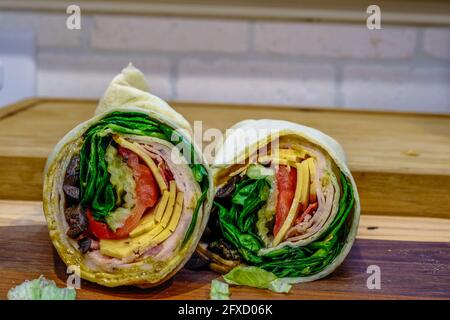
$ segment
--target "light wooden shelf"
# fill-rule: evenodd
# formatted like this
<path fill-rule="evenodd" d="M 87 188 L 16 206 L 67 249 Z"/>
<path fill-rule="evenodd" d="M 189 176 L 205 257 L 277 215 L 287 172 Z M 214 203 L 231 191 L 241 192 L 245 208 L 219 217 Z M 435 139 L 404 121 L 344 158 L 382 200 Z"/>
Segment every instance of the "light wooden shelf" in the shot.
<path fill-rule="evenodd" d="M 339 141 L 346 152 L 350 168 L 355 178 L 360 195 L 363 214 L 450 218 L 450 116 L 443 115 L 345 110 L 326 110 L 306 108 L 287 108 L 272 106 L 261 107 L 244 105 L 173 103 L 173 107 L 182 114 L 192 123 L 199 120 L 203 120 L 203 129 L 216 128 L 223 130 L 244 119 L 270 118 L 294 121 L 323 131 Z M 0 110 L 0 199 L 13 200 L 42 200 L 43 171 L 46 159 L 55 145 L 65 134 L 79 123 L 92 117 L 97 101 L 87 100 L 33 99 Z"/>

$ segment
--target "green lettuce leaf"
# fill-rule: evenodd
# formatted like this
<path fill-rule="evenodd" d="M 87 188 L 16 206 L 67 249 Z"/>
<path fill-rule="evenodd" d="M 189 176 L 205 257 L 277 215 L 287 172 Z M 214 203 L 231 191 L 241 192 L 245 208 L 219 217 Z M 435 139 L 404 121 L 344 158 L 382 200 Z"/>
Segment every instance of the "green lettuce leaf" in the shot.
<path fill-rule="evenodd" d="M 270 272 L 260 268 L 253 266 L 238 266 L 225 275 L 223 277 L 228 284 L 238 285 L 242 285 L 259 288 L 268 289 L 275 292 L 286 293 L 290 291 L 291 287 L 288 281 L 284 279 L 280 279 L 274 274 Z"/>
<path fill-rule="evenodd" d="M 248 168 L 246 172 L 246 174 L 250 179 L 254 179 L 258 180 L 259 179 L 263 179 L 268 177 L 272 177 L 276 174 L 275 173 L 274 169 L 268 168 L 265 167 L 259 164 L 251 164 Z"/>
<path fill-rule="evenodd" d="M 281 293 L 288 293 L 292 287 L 292 286 L 287 280 L 282 278 L 278 278 L 270 282 L 268 289 L 274 292 Z"/>
<path fill-rule="evenodd" d="M 108 214 L 105 219 L 106 222 L 112 231 L 115 231 L 123 226 L 125 222 L 131 214 L 132 210 L 136 204 L 136 184 L 133 176 L 133 172 L 118 154 L 117 149 L 111 145 L 106 148 L 105 159 L 107 163 L 107 169 L 110 175 L 110 181 L 117 197 L 116 204 L 116 209 Z"/>
<path fill-rule="evenodd" d="M 107 115 L 102 119 L 93 125 L 83 134 L 84 140 L 83 145 L 80 151 L 80 180 L 81 204 L 86 207 L 91 207 L 94 219 L 100 221 L 104 221 L 116 206 L 118 201 L 116 193 L 110 180 L 110 172 L 108 172 L 108 164 L 105 158 L 106 150 L 111 142 L 111 134 L 129 134 L 154 137 L 168 141 L 175 145 L 182 144 L 183 155 L 193 163 L 196 163 L 196 154 L 193 145 L 174 129 L 158 121 L 152 119 L 144 113 L 138 112 L 128 112 L 116 111 Z M 202 190 L 205 194 L 205 196 L 199 199 L 198 208 L 205 199 L 206 195 L 206 191 L 209 186 L 208 174 L 205 168 L 200 164 L 192 164 L 191 167 L 195 178 L 200 184 Z M 193 219 L 189 230 L 193 230 L 193 226 L 195 226 L 196 219 Z M 196 218 L 198 212 L 194 212 L 193 217 Z M 183 152 L 190 152 L 189 156 Z"/>
<path fill-rule="evenodd" d="M 8 300 L 76 300 L 76 290 L 72 288 L 58 288 L 54 281 L 48 280 L 42 276 L 38 277 L 40 278 L 29 281 L 28 280 L 21 284 L 9 290 L 7 296 Z"/>
<path fill-rule="evenodd" d="M 210 297 L 211 300 L 229 300 L 229 294 L 230 296 L 229 288 L 228 284 L 220 281 L 218 280 L 212 280 L 211 284 Z"/>

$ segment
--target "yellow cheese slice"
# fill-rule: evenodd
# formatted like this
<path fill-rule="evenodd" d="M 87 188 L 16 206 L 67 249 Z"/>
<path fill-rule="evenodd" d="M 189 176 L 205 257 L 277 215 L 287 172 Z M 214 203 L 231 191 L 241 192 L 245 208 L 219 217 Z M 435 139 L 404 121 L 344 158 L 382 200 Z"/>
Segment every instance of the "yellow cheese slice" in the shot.
<path fill-rule="evenodd" d="M 299 201 L 301 203 L 303 212 L 306 209 L 309 203 L 310 178 L 309 164 L 312 160 L 312 158 L 309 158 L 301 163 L 301 193 Z"/>
<path fill-rule="evenodd" d="M 150 212 L 149 212 L 142 217 L 140 221 L 139 225 L 142 225 L 154 222 L 155 216 L 155 214 L 161 201 L 159 201 L 156 206 L 151 209 Z"/>
<path fill-rule="evenodd" d="M 100 242 L 100 251 L 103 255 L 116 258 L 121 259 L 125 257 L 130 256 L 133 252 L 129 242 L 126 243 L 122 240 L 111 240 L 101 239 Z"/>
<path fill-rule="evenodd" d="M 154 243 L 153 238 L 155 237 L 155 233 L 150 232 L 141 235 L 135 238 L 129 238 L 117 240 L 100 239 L 100 252 L 104 255 L 120 259 L 130 256 L 134 254 L 140 254 Z"/>
<path fill-rule="evenodd" d="M 176 228 L 182 212 L 184 195 L 183 192 L 179 192 L 177 195 L 176 203 L 175 208 L 168 226 L 167 228 L 172 232 L 174 232 Z"/>
<path fill-rule="evenodd" d="M 184 194 L 182 191 L 178 191 L 177 194 L 176 200 L 176 204 L 181 205 L 183 204 Z"/>
<path fill-rule="evenodd" d="M 294 145 L 291 146 L 291 149 L 295 151 L 296 155 L 302 159 L 305 159 L 308 154 L 305 149 L 300 146 L 294 144 Z"/>
<path fill-rule="evenodd" d="M 153 229 L 149 232 L 144 235 L 147 235 L 152 239 L 161 233 L 164 229 L 164 228 L 161 224 L 157 224 L 154 229 Z"/>
<path fill-rule="evenodd" d="M 161 218 L 160 222 L 164 228 L 166 228 L 169 222 L 173 212 L 175 204 L 178 198 L 175 181 L 172 180 L 170 183 L 170 192 L 169 201 L 167 205 L 167 206 L 162 218 Z"/>
<path fill-rule="evenodd" d="M 128 257 L 134 255 L 138 255 L 142 254 L 145 250 L 152 246 L 156 245 L 166 240 L 173 233 L 167 228 L 166 230 L 161 224 L 157 224 L 151 231 L 142 234 L 134 238 L 129 238 L 117 240 L 100 239 L 100 252 L 104 255 L 120 259 Z"/>
<path fill-rule="evenodd" d="M 172 233 L 172 228 L 165 228 L 164 222 L 167 226 L 169 219 L 172 224 L 174 207 L 175 205 L 175 210 L 176 222 L 178 222 L 181 212 L 181 206 L 183 198 L 183 193 L 181 192 L 175 197 L 176 187 L 175 182 L 173 181 L 171 192 L 165 191 L 157 206 L 153 211 L 144 217 L 138 227 L 135 228 L 130 234 L 130 238 L 115 240 L 100 239 L 100 251 L 102 254 L 120 259 L 136 254 L 141 254 L 146 249 L 152 245 L 158 244 L 166 240 Z M 156 217 L 159 212 L 164 212 L 161 223 L 156 222 Z M 167 208 L 171 208 L 171 212 L 165 213 Z M 172 203 L 167 204 L 172 196 Z"/>
<path fill-rule="evenodd" d="M 317 201 L 316 189 L 316 185 L 315 181 L 316 177 L 316 169 L 315 162 L 314 158 L 310 158 L 308 159 L 308 163 L 310 178 L 310 189 L 309 202 L 312 203 Z"/>
<path fill-rule="evenodd" d="M 155 210 L 152 211 L 145 216 L 141 220 L 138 226 L 129 233 L 130 237 L 134 238 L 151 230 L 155 225 Z"/>
<path fill-rule="evenodd" d="M 171 180 L 169 186 L 168 196 L 166 204 L 163 209 L 159 210 L 158 211 L 155 218 L 158 223 L 162 220 L 167 211 L 170 211 L 170 215 L 173 209 L 174 201 L 175 203 L 176 193 L 176 184 L 174 180 Z"/>
<path fill-rule="evenodd" d="M 167 239 L 172 233 L 169 229 L 165 229 L 151 240 L 157 244 L 161 243 Z"/>
<path fill-rule="evenodd" d="M 285 159 L 282 159 L 271 156 L 262 156 L 258 158 L 258 162 L 265 165 L 265 164 L 269 164 L 267 163 L 272 162 L 272 164 L 281 165 L 291 166 L 295 166 L 295 162 L 292 162 Z"/>
<path fill-rule="evenodd" d="M 302 166 L 308 168 L 304 160 L 302 163 L 297 163 L 296 165 L 297 173 L 297 177 L 296 188 L 293 201 L 291 207 L 287 216 L 282 226 L 277 234 L 273 240 L 272 246 L 277 246 L 283 239 L 285 235 L 291 226 L 294 220 L 296 219 L 298 212 L 299 201 L 302 193 Z"/>
<path fill-rule="evenodd" d="M 155 163 L 147 154 L 142 148 L 139 144 L 130 142 L 123 138 L 117 135 L 114 135 L 113 138 L 117 143 L 123 147 L 132 151 L 138 155 L 147 165 L 151 171 L 161 191 L 162 192 L 168 189 L 164 179 Z"/>
<path fill-rule="evenodd" d="M 261 156 L 258 158 L 258 162 L 262 164 L 266 164 L 270 162 L 274 164 L 295 167 L 297 162 L 304 158 L 305 154 L 304 152 L 299 151 L 291 149 L 278 149 L 274 154 Z"/>
<path fill-rule="evenodd" d="M 270 157 L 273 159 L 282 159 L 290 162 L 294 162 L 296 163 L 300 161 L 305 158 L 306 154 L 305 150 L 304 150 L 300 148 L 295 148 L 290 149 L 279 149 L 275 150 L 273 154 L 266 156 L 262 156 L 263 158 L 266 157 Z"/>
<path fill-rule="evenodd" d="M 164 191 L 160 201 L 159 202 L 156 209 L 155 214 L 155 223 L 160 221 L 167 206 L 168 200 L 169 202 L 170 192 L 168 191 Z"/>
<path fill-rule="evenodd" d="M 146 234 L 147 236 L 151 238 L 151 243 L 159 244 L 160 243 L 167 239 L 172 233 L 169 229 L 163 228 L 165 227 L 161 224 L 157 224 L 155 229 L 152 230 Z"/>
<path fill-rule="evenodd" d="M 278 152 L 278 157 L 279 159 L 283 159 L 287 161 L 296 162 L 298 162 L 297 159 L 299 157 L 299 153 L 292 149 L 279 149 Z"/>

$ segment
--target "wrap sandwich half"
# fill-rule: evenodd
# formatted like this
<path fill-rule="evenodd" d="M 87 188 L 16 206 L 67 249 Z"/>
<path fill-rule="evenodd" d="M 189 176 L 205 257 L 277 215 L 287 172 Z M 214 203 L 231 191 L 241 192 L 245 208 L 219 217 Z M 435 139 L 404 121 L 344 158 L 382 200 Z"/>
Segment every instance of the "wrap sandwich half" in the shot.
<path fill-rule="evenodd" d="M 310 281 L 324 277 L 334 271 L 342 262 L 348 253 L 354 241 L 359 221 L 360 205 L 356 185 L 348 168 L 343 150 L 335 140 L 318 130 L 286 121 L 270 120 L 247 120 L 237 124 L 228 130 L 223 145 L 218 148 L 212 168 L 216 190 L 209 221 L 196 253 L 214 270 L 225 273 L 240 265 L 254 266 L 270 272 L 293 283 Z"/>
<path fill-rule="evenodd" d="M 212 176 L 202 155 L 191 139 L 191 129 L 189 123 L 160 98 L 150 94 L 142 73 L 130 64 L 112 81 L 98 106 L 94 117 L 71 130 L 55 147 L 46 164 L 43 193 L 43 205 L 51 239 L 62 260 L 68 265 L 78 266 L 82 278 L 103 285 L 112 287 L 122 285 L 153 286 L 163 282 L 175 274 L 190 257 L 207 222 L 213 195 Z"/>

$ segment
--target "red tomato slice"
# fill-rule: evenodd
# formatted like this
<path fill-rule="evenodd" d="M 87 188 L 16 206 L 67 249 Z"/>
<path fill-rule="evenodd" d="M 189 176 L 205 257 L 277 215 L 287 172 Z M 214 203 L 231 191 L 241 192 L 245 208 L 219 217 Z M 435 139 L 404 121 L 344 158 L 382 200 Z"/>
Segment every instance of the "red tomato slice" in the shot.
<path fill-rule="evenodd" d="M 89 226 L 89 230 L 93 235 L 99 239 L 119 239 L 119 237 L 110 229 L 106 223 L 98 221 L 93 218 L 92 213 L 90 208 L 87 208 L 87 215 Z"/>
<path fill-rule="evenodd" d="M 158 199 L 159 193 L 159 189 L 157 184 L 149 168 L 145 165 L 139 162 L 139 157 L 133 152 L 129 150 L 119 146 L 118 153 L 127 161 L 127 165 L 133 170 L 133 174 L 136 184 L 136 188 L 137 204 L 142 206 L 146 208 L 149 207 L 153 207 L 156 203 Z"/>
<path fill-rule="evenodd" d="M 158 200 L 159 194 L 158 186 L 149 168 L 145 165 L 140 163 L 139 157 L 133 152 L 125 148 L 119 147 L 118 152 L 124 159 L 129 167 L 133 170 L 133 175 L 136 185 L 136 205 L 130 215 L 125 221 L 123 226 L 114 232 L 108 227 L 106 223 L 100 222 L 93 219 L 92 214 L 89 209 L 87 213 L 90 231 L 99 239 L 118 239 L 128 237 L 130 232 L 138 225 L 140 220 L 147 209 L 154 206 Z"/>
<path fill-rule="evenodd" d="M 297 170 L 294 168 L 290 168 L 288 166 L 284 166 L 280 165 L 276 173 L 276 180 L 278 191 L 277 201 L 276 208 L 275 223 L 273 231 L 275 237 L 278 233 L 287 217 L 292 204 L 295 193 L 297 178 Z"/>

